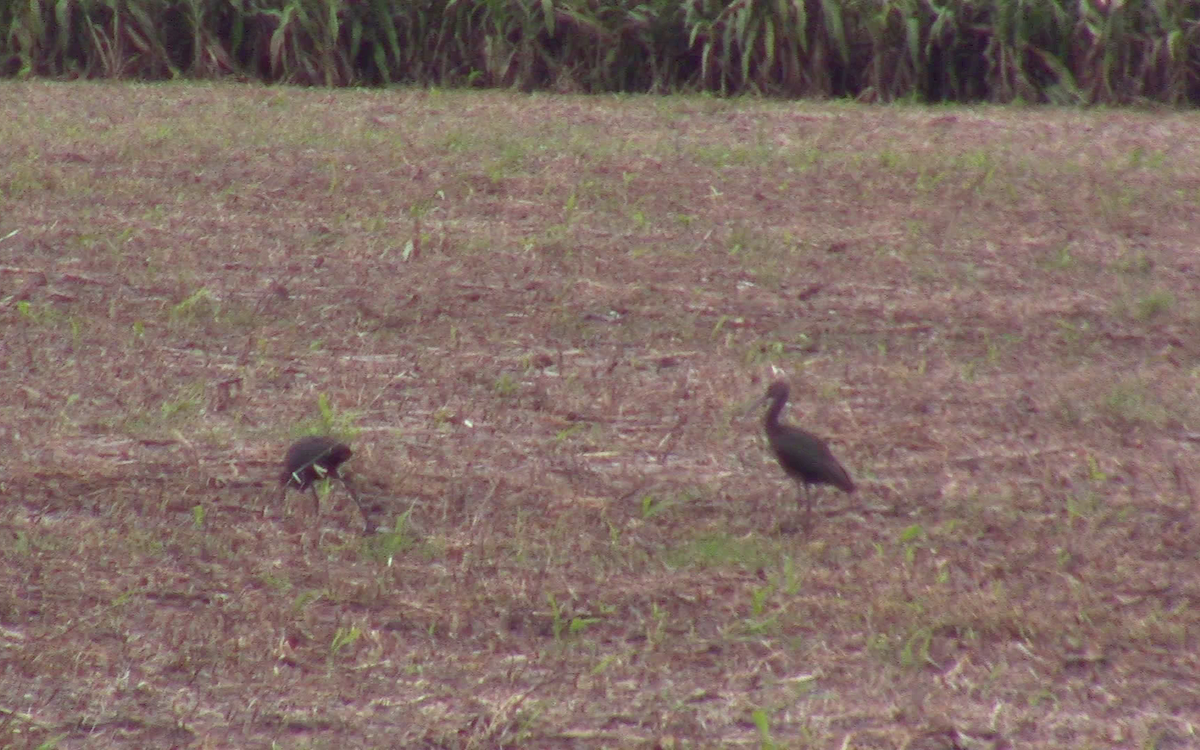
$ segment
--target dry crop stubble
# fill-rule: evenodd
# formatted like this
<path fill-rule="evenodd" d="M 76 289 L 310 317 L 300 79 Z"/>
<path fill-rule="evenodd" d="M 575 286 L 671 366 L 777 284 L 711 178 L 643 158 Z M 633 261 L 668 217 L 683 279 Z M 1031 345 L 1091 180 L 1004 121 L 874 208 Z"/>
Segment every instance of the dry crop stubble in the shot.
<path fill-rule="evenodd" d="M 695 99 L 598 99 L 406 91 L 329 92 L 231 87 L 4 84 L 10 116 L 0 125 L 2 281 L 6 458 L 1 612 L 13 668 L 0 681 L 11 741 L 122 745 L 279 742 L 509 746 L 744 743 L 901 746 L 942 737 L 1027 746 L 1188 741 L 1195 721 L 1194 508 L 1197 349 L 1194 330 L 1195 124 L 1176 114 L 976 109 L 946 112 Z M 355 418 L 354 461 L 389 528 L 407 511 L 421 534 L 365 540 L 339 516 L 322 520 L 306 545 L 270 500 L 290 428 L 317 415 L 320 395 Z M 771 364 L 808 383 L 803 424 L 833 439 L 860 487 L 863 510 L 828 516 L 804 539 L 774 535 L 771 524 L 794 511 L 794 491 L 770 464 L 758 421 L 734 417 L 764 389 Z"/>

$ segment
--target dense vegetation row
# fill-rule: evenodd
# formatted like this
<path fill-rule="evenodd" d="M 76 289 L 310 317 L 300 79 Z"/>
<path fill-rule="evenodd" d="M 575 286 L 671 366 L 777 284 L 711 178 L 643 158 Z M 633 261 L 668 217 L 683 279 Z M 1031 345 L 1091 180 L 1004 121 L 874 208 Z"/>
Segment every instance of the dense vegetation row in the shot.
<path fill-rule="evenodd" d="M 855 97 L 867 100 L 976 101 L 1036 101 L 1062 103 L 1200 103 L 1200 0 L 528 0 L 0 0 L 0 75 L 150 79 L 235 77 L 315 85 L 406 84 L 495 86 L 592 92 L 703 91 L 810 97 Z"/>

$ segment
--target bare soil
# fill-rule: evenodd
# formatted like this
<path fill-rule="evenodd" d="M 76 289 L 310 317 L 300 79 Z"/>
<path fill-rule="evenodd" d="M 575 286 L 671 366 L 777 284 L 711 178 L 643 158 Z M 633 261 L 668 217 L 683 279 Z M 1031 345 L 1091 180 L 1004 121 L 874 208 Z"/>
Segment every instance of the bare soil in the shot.
<path fill-rule="evenodd" d="M 1196 504 L 1200 433 L 1200 119 L 1172 112 L 876 107 L 718 99 L 543 96 L 409 90 L 335 92 L 251 86 L 0 83 L 0 747 L 437 747 L 1186 748 L 1200 745 L 1200 540 Z M 812 529 L 794 534 L 797 491 L 767 452 L 754 400 L 779 377 L 793 384 L 789 419 L 825 437 L 860 486 L 853 496 L 824 489 Z M 372 534 L 336 482 L 314 515 L 311 497 L 279 494 L 278 473 L 291 439 L 329 429 L 355 448 L 347 469 L 372 513 Z"/>

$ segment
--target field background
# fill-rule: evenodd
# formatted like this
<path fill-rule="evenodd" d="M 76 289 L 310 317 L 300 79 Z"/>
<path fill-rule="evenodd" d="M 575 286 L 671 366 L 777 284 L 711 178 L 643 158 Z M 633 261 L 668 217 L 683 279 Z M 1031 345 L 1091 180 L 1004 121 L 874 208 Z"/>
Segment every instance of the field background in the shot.
<path fill-rule="evenodd" d="M 7 747 L 523 747 L 1186 748 L 1200 743 L 1200 539 L 1195 502 L 1200 439 L 1200 119 L 1185 114 L 1007 108 L 886 108 L 686 97 L 555 97 L 425 90 L 300 90 L 251 86 L 8 83 L 0 86 L 0 699 L 0 745 Z M 752 402 L 779 375 L 793 382 L 792 419 L 825 436 L 861 485 L 855 496 L 825 491 L 809 534 L 780 532 L 797 514 L 795 490 L 768 456 Z M 310 429 L 332 429 L 354 444 L 353 471 L 380 531 L 364 537 L 357 512 L 335 486 L 315 519 L 309 497 L 277 497 L 279 462 L 290 439 Z"/>

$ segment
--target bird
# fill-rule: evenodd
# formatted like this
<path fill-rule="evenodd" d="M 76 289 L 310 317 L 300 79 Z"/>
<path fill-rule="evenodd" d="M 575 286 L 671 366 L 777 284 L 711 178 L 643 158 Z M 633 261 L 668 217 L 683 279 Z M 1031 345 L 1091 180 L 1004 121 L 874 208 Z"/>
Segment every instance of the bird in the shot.
<path fill-rule="evenodd" d="M 811 485 L 831 485 L 847 493 L 855 492 L 855 484 L 846 470 L 833 455 L 825 441 L 813 434 L 794 426 L 780 423 L 779 419 L 789 395 L 789 384 L 781 380 L 772 383 L 764 396 L 755 403 L 752 409 L 756 409 L 768 400 L 772 402 L 764 420 L 764 426 L 769 444 L 783 471 L 803 488 L 805 505 L 805 527 L 808 528 L 812 508 Z"/>
<path fill-rule="evenodd" d="M 360 510 L 366 523 L 370 523 L 367 514 L 358 497 L 345 478 L 340 475 L 339 467 L 352 456 L 353 452 L 348 445 L 323 435 L 311 435 L 298 440 L 289 447 L 285 456 L 284 467 L 279 479 L 283 495 L 290 486 L 302 492 L 307 489 L 312 489 L 316 511 L 319 515 L 319 498 L 314 483 L 326 477 L 339 479 Z"/>

